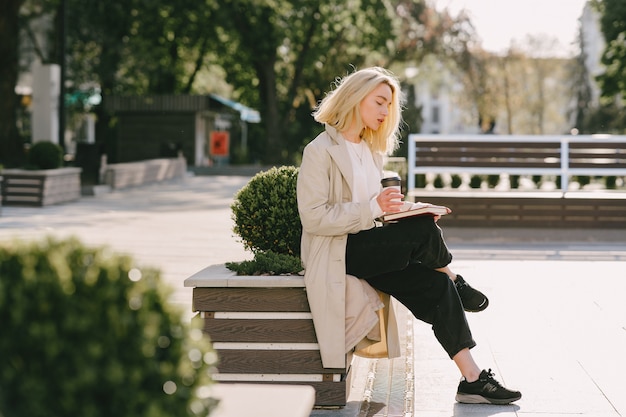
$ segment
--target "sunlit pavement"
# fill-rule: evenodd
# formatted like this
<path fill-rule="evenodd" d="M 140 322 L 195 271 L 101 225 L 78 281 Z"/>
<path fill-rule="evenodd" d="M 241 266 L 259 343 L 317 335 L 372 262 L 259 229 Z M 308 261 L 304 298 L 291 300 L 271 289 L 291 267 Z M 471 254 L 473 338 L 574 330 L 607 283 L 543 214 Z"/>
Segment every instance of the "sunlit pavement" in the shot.
<path fill-rule="evenodd" d="M 523 399 L 509 406 L 465 405 L 453 401 L 460 374 L 436 341 L 428 325 L 411 319 L 405 311 L 402 317 L 404 357 L 392 360 L 354 360 L 352 387 L 348 405 L 341 409 L 316 409 L 311 416 L 414 416 L 437 417 L 464 416 L 586 416 L 601 417 L 626 416 L 625 376 L 626 372 L 626 230 L 606 230 L 446 229 L 445 220 L 441 220 L 448 243 L 455 256 L 454 269 L 490 297 L 490 306 L 486 311 L 467 315 L 478 345 L 473 351 L 480 366 L 492 369 L 502 383 L 523 392 Z M 59 237 L 75 236 L 88 245 L 106 245 L 115 251 L 131 254 L 139 264 L 160 268 L 165 282 L 174 289 L 171 301 L 191 317 L 191 289 L 183 286 L 184 279 L 211 264 L 251 258 L 233 233 L 230 206 L 234 193 L 248 181 L 248 176 L 198 176 L 161 184 L 145 186 L 81 199 L 77 202 L 41 208 L 2 207 L 0 215 L 0 241 L 40 239 L 48 235 Z"/>

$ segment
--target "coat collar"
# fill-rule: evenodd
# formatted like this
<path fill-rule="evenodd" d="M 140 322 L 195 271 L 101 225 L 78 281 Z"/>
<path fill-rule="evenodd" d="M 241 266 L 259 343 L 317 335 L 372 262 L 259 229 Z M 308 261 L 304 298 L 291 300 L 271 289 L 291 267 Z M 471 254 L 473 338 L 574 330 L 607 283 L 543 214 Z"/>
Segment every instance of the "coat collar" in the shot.
<path fill-rule="evenodd" d="M 327 149 L 331 157 L 345 179 L 349 187 L 351 192 L 353 192 L 352 185 L 354 182 L 354 175 L 352 167 L 351 157 L 345 140 L 341 134 L 334 128 L 326 124 L 325 129 L 333 144 L 333 145 Z"/>
<path fill-rule="evenodd" d="M 350 185 L 353 183 L 353 173 L 351 160 L 352 160 L 346 143 L 346 139 L 333 127 L 325 123 L 325 131 L 334 143 L 328 150 L 329 153 L 346 179 Z M 377 153 L 372 153 L 373 159 L 375 164 L 381 172 L 383 168 L 383 157 Z"/>

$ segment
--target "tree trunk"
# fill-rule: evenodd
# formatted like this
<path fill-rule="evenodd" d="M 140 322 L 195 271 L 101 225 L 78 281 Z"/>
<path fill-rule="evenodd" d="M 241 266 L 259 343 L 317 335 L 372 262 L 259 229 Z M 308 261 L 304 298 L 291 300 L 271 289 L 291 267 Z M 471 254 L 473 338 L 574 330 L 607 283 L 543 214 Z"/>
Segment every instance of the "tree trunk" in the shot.
<path fill-rule="evenodd" d="M 285 162 L 286 154 L 287 150 L 283 148 L 283 132 L 279 107 L 279 102 L 276 90 L 276 79 L 273 62 L 266 62 L 259 65 L 257 71 L 260 82 L 261 103 L 263 103 L 261 110 L 262 120 L 265 125 L 267 138 L 265 152 L 264 162 L 268 164 L 279 164 Z"/>
<path fill-rule="evenodd" d="M 3 0 L 0 5 L 0 51 L 0 163 L 7 167 L 22 165 L 24 155 L 22 142 L 19 137 L 16 125 L 16 119 L 18 100 L 15 92 L 18 76 L 19 12 L 23 0 Z"/>

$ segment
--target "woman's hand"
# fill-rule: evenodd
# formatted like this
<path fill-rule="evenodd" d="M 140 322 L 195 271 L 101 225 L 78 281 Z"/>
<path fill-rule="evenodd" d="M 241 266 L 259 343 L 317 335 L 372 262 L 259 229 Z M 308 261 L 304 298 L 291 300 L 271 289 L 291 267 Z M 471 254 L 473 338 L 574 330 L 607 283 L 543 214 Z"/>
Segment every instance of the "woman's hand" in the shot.
<path fill-rule="evenodd" d="M 386 213 L 390 213 L 399 212 L 403 206 L 403 200 L 404 195 L 400 193 L 397 189 L 393 188 L 385 188 L 376 198 L 378 204 L 382 210 Z"/>

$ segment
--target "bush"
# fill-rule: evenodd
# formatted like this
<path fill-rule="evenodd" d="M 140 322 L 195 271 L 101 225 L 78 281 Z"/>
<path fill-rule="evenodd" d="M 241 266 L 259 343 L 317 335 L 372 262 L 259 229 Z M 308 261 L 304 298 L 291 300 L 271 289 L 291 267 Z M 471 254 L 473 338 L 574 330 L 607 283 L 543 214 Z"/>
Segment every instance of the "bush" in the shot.
<path fill-rule="evenodd" d="M 439 189 L 444 188 L 444 181 L 441 175 L 437 174 L 433 181 L 434 188 L 435 188 Z"/>
<path fill-rule="evenodd" d="M 35 169 L 55 169 L 61 167 L 63 164 L 63 149 L 58 145 L 48 141 L 42 141 L 33 144 L 28 153 L 28 163 L 30 168 Z"/>
<path fill-rule="evenodd" d="M 298 170 L 292 166 L 284 166 L 269 169 L 254 176 L 236 195 L 231 207 L 235 224 L 234 231 L 242 240 L 245 248 L 254 252 L 271 251 L 275 253 L 296 256 L 300 255 L 301 224 L 298 212 L 296 196 L 296 186 Z"/>
<path fill-rule="evenodd" d="M 451 177 L 451 186 L 454 190 L 455 189 L 459 188 L 462 184 L 462 178 L 461 176 L 457 174 L 453 174 Z"/>
<path fill-rule="evenodd" d="M 487 183 L 489 188 L 495 188 L 498 184 L 500 180 L 500 175 L 497 175 L 493 174 L 495 175 L 488 175 L 487 178 Z"/>
<path fill-rule="evenodd" d="M 254 260 L 239 262 L 234 262 L 226 263 L 227 268 L 234 271 L 239 275 L 272 275 L 293 274 L 302 270 L 302 265 L 300 257 L 284 254 L 278 254 L 271 251 L 265 252 L 256 252 Z"/>
<path fill-rule="evenodd" d="M 470 179 L 470 188 L 474 189 L 478 189 L 481 188 L 483 180 L 483 177 L 475 174 L 476 175 L 472 175 Z"/>
<path fill-rule="evenodd" d="M 94 417 L 161 417 L 206 415 L 216 404 L 206 396 L 206 386 L 211 380 L 209 370 L 216 358 L 201 330 L 184 326 L 181 314 L 168 307 L 158 271 L 149 269 L 137 269 L 130 258 L 111 254 L 103 249 L 86 248 L 74 239 L 59 241 L 49 239 L 41 243 L 14 243 L 0 249 L 0 319 L 3 335 L 0 339 L 0 415 L 18 417 L 58 417 L 71 416 Z"/>

